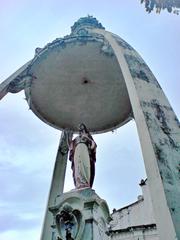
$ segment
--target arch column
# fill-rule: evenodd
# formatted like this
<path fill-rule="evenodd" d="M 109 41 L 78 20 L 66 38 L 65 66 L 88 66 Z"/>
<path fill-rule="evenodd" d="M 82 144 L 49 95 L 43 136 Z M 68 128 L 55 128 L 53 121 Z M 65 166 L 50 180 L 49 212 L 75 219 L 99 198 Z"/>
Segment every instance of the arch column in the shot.
<path fill-rule="evenodd" d="M 64 187 L 64 183 L 66 170 L 68 153 L 68 140 L 71 140 L 73 135 L 72 132 L 64 131 L 62 131 L 58 150 L 55 162 L 53 174 L 50 189 L 49 194 L 46 211 L 45 214 L 44 221 L 43 225 L 40 239 L 43 240 L 49 240 L 54 239 L 53 235 L 54 233 L 53 224 L 54 226 L 53 220 L 53 216 L 51 212 L 49 211 L 49 207 L 51 207 L 57 204 L 57 200 L 63 192 Z"/>
<path fill-rule="evenodd" d="M 112 48 L 119 64 L 125 81 L 138 131 L 146 170 L 155 217 L 160 240 L 170 240 L 180 239 L 180 145 L 179 147 L 180 137 L 179 122 L 172 109 L 167 99 L 157 81 L 149 69 L 148 68 L 149 77 L 140 69 L 143 67 L 143 59 L 136 53 L 134 49 L 127 49 L 118 42 L 117 36 L 100 29 L 93 30 L 93 32 L 103 35 Z M 137 65 L 134 68 L 133 64 Z"/>

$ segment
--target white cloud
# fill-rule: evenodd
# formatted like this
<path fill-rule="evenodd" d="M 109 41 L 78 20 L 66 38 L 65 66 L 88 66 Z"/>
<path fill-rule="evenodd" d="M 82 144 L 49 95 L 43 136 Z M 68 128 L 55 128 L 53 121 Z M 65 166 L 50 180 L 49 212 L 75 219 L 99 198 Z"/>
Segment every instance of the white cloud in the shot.
<path fill-rule="evenodd" d="M 23 229 L 20 231 L 12 230 L 14 231 L 9 231 L 1 233 L 0 234 L 0 239 L 3 240 L 16 240 L 27 239 L 25 240 L 39 239 L 40 235 L 39 233 L 39 229 L 37 228 L 32 229 L 34 230 L 30 230 L 24 231 Z"/>

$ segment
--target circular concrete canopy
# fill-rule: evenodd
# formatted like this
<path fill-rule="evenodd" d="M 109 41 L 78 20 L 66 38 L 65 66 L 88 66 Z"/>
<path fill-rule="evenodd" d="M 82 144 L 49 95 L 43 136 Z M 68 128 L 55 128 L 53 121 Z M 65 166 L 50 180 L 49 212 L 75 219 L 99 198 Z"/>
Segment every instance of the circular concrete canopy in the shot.
<path fill-rule="evenodd" d="M 64 40 L 58 40 L 50 47 L 46 47 L 33 61 L 28 72 L 35 77 L 31 84 L 30 88 L 25 90 L 27 96 L 30 101 L 30 107 L 35 114 L 42 120 L 52 126 L 61 130 L 67 128 L 76 132 L 78 128 L 78 123 L 84 123 L 92 133 L 97 133 L 104 132 L 115 129 L 130 120 L 131 106 L 122 73 L 115 56 L 112 51 L 104 51 L 105 47 L 101 39 L 97 40 L 91 36 L 85 38 L 72 36 Z"/>

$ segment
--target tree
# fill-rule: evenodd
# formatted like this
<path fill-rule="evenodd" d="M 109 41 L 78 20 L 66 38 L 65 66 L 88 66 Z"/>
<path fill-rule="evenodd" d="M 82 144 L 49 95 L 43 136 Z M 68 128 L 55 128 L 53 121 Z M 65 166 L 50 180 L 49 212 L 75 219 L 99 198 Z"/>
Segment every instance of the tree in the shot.
<path fill-rule="evenodd" d="M 166 9 L 169 13 L 173 13 L 172 12 L 178 15 L 179 14 L 180 6 L 180 0 L 140 0 L 142 1 L 140 2 L 145 4 L 146 11 L 149 13 L 155 9 L 156 9 L 156 13 L 160 13 L 162 8 L 163 10 Z"/>

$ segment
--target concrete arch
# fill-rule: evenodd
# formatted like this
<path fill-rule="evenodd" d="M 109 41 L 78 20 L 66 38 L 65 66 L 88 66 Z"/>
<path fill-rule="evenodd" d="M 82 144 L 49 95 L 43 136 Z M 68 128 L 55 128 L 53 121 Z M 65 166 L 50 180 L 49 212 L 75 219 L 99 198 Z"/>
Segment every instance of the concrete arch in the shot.
<path fill-rule="evenodd" d="M 180 124 L 159 84 L 147 66 L 137 52 L 121 39 L 117 36 L 102 29 L 90 29 L 87 25 L 87 30 L 102 35 L 112 48 L 122 71 L 125 82 L 128 92 L 133 112 L 137 127 L 147 174 L 154 211 L 159 234 L 161 240 L 176 240 L 180 239 L 180 144 Z M 53 219 L 48 210 L 48 207 L 54 204 L 54 201 L 58 195 L 63 193 L 64 177 L 66 169 L 67 153 L 62 151 L 67 148 L 66 137 L 63 132 L 56 160 L 52 183 L 50 191 L 47 209 L 41 239 L 49 239 L 52 234 L 52 230 L 50 231 Z M 30 62 L 29 62 L 21 68 L 0 85 L 0 100 L 8 91 L 12 90 L 9 86 L 12 81 L 17 79 L 21 83 L 14 92 L 18 92 L 24 88 L 24 80 L 25 74 Z"/>
<path fill-rule="evenodd" d="M 142 59 L 134 50 L 124 45 L 124 43 L 118 41 L 118 37 L 102 29 L 93 29 L 92 32 L 103 35 L 112 48 L 116 56 L 124 77 L 128 92 L 137 128 L 142 150 L 146 170 L 147 174 L 156 221 L 160 239 L 163 240 L 171 240 L 180 239 L 180 158 L 180 139 L 179 122 L 159 84 L 148 68 L 148 73 L 152 76 L 148 76 L 144 71 L 141 71 L 141 64 L 144 63 Z M 133 64 L 137 64 L 134 68 Z"/>

